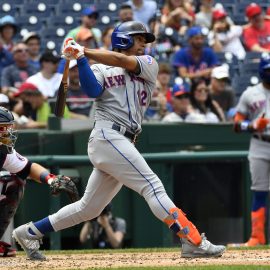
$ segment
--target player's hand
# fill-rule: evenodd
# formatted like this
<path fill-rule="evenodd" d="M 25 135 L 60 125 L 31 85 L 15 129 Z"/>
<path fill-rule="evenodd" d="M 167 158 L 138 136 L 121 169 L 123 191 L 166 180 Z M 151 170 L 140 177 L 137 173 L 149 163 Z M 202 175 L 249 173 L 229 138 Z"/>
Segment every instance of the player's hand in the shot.
<path fill-rule="evenodd" d="M 259 131 L 260 132 L 264 131 L 267 126 L 270 122 L 270 119 L 262 117 L 261 117 L 257 119 L 256 119 L 253 124 L 253 128 L 255 131 Z"/>
<path fill-rule="evenodd" d="M 68 38 L 64 41 L 64 45 L 63 48 L 62 53 L 65 58 L 70 60 L 75 59 L 77 59 L 84 55 L 84 47 L 75 42 L 74 39 L 70 38 Z"/>

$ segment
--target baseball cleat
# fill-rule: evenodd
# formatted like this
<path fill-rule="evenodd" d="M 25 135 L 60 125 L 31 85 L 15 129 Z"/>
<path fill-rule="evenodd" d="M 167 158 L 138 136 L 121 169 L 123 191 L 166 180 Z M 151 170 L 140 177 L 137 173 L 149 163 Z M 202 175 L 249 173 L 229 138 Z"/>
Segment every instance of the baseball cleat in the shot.
<path fill-rule="evenodd" d="M 43 236 L 37 229 L 32 222 L 28 223 L 20 226 L 13 231 L 12 236 L 19 244 L 24 250 L 26 252 L 28 259 L 33 260 L 46 260 L 46 257 L 39 251 L 41 240 Z M 32 230 L 36 235 L 33 235 L 29 233 L 29 232 L 30 227 Z"/>
<path fill-rule="evenodd" d="M 202 239 L 201 244 L 197 246 L 188 241 L 187 239 L 183 238 L 181 240 L 182 244 L 182 248 L 181 257 L 186 258 L 197 258 L 214 257 L 218 257 L 222 256 L 222 255 L 226 249 L 226 247 L 222 245 L 215 245 L 208 241 L 203 232 L 201 235 Z"/>
<path fill-rule="evenodd" d="M 16 249 L 12 248 L 10 244 L 6 243 L 7 242 L 0 241 L 0 257 L 11 257 L 16 256 Z"/>

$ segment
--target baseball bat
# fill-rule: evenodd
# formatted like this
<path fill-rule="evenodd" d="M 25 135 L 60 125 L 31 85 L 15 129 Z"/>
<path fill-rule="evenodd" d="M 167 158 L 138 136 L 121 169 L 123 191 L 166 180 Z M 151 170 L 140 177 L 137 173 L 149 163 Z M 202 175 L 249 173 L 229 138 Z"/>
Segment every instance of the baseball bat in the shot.
<path fill-rule="evenodd" d="M 68 84 L 67 82 L 69 74 L 69 66 L 70 60 L 66 60 L 62 79 L 59 87 L 56 101 L 55 108 L 54 112 L 55 116 L 62 118 L 64 114 L 64 108 L 65 110 L 67 92 L 68 88 Z"/>

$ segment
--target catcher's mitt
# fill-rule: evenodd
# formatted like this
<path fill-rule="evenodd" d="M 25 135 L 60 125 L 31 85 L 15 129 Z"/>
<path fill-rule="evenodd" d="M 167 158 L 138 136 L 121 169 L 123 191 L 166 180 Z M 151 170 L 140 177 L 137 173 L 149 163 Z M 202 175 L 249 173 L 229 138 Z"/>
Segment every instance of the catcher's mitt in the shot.
<path fill-rule="evenodd" d="M 53 195 L 57 195 L 61 192 L 63 191 L 67 193 L 68 196 L 72 203 L 73 202 L 77 201 L 80 199 L 78 191 L 76 186 L 72 179 L 66 176 L 62 175 L 56 175 L 56 176 L 53 180 L 50 185 L 51 193 Z"/>

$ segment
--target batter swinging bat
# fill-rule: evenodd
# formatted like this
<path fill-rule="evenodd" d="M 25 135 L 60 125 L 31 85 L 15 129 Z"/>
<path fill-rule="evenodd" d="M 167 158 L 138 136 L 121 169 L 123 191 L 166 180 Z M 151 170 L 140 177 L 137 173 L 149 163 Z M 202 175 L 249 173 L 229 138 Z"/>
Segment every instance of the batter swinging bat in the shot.
<path fill-rule="evenodd" d="M 58 91 L 55 108 L 54 112 L 55 116 L 59 117 L 63 117 L 66 103 L 66 99 L 68 87 L 67 81 L 69 73 L 69 66 L 70 60 L 66 60 L 63 75 Z"/>

